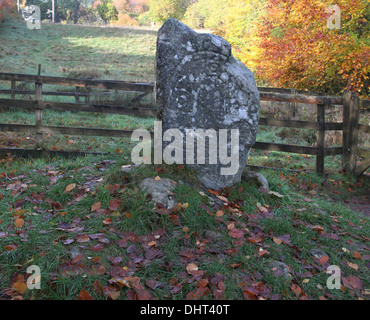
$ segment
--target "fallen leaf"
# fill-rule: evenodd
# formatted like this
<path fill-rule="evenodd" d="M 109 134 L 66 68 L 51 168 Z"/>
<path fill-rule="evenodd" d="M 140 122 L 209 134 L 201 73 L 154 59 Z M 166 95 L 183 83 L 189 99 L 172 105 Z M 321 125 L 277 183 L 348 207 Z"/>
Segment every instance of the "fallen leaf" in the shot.
<path fill-rule="evenodd" d="M 261 251 L 261 247 L 258 253 L 258 256 L 261 257 L 269 253 L 267 252 L 269 251 L 262 249 Z"/>
<path fill-rule="evenodd" d="M 24 220 L 21 218 L 15 220 L 15 225 L 18 227 L 16 228 L 21 228 L 24 224 Z"/>
<path fill-rule="evenodd" d="M 92 289 L 96 294 L 100 294 L 103 293 L 103 285 L 97 280 L 93 283 L 92 288 Z"/>
<path fill-rule="evenodd" d="M 216 195 L 217 198 L 224 202 L 228 203 L 228 199 L 226 197 L 222 196 Z"/>
<path fill-rule="evenodd" d="M 207 286 L 209 282 L 208 280 L 203 278 L 204 279 L 199 280 L 196 284 L 196 287 L 200 288 L 201 287 L 205 287 Z"/>
<path fill-rule="evenodd" d="M 282 244 L 282 240 L 276 237 L 273 237 L 273 241 L 277 244 L 279 245 Z"/>
<path fill-rule="evenodd" d="M 219 217 L 223 216 L 224 214 L 225 213 L 221 210 L 220 210 L 216 212 L 216 216 Z"/>
<path fill-rule="evenodd" d="M 12 245 L 7 245 L 3 248 L 5 248 L 5 250 L 9 251 L 13 251 L 17 249 L 18 246 L 15 244 L 10 244 Z"/>
<path fill-rule="evenodd" d="M 73 260 L 72 258 L 71 264 L 74 265 L 81 261 L 84 257 L 84 255 L 83 254 L 76 256 Z"/>
<path fill-rule="evenodd" d="M 118 208 L 121 203 L 122 202 L 118 199 L 111 199 L 109 203 L 109 208 L 111 211 L 115 211 L 119 209 Z"/>
<path fill-rule="evenodd" d="M 354 263 L 348 262 L 348 264 L 347 262 L 348 266 L 355 270 L 358 270 L 358 265 Z"/>
<path fill-rule="evenodd" d="M 25 282 L 21 281 L 16 281 L 18 282 L 13 283 L 12 287 L 20 294 L 24 294 L 27 290 L 27 286 Z"/>
<path fill-rule="evenodd" d="M 361 280 L 359 277 L 350 275 L 351 276 L 345 277 L 343 277 L 343 285 L 348 288 L 351 289 L 362 289 L 363 285 Z"/>
<path fill-rule="evenodd" d="M 75 240 L 80 243 L 82 243 L 90 241 L 90 240 L 89 236 L 85 235 L 79 235 L 77 236 L 76 236 Z"/>
<path fill-rule="evenodd" d="M 106 218 L 104 219 L 103 219 L 102 223 L 103 221 L 103 224 L 107 225 L 112 224 L 112 218 Z"/>
<path fill-rule="evenodd" d="M 90 295 L 86 290 L 82 289 L 79 294 L 77 300 L 96 300 L 90 296 Z"/>
<path fill-rule="evenodd" d="M 313 229 L 311 230 L 316 231 L 320 233 L 324 231 L 324 228 L 323 227 L 319 225 L 316 225 L 311 228 Z"/>
<path fill-rule="evenodd" d="M 76 183 L 72 183 L 72 184 L 67 185 L 65 189 L 65 192 L 69 192 L 73 190 L 76 186 Z"/>
<path fill-rule="evenodd" d="M 120 295 L 120 291 L 118 291 L 115 287 L 111 286 L 104 286 L 103 289 L 104 294 L 108 296 L 109 298 L 113 300 L 117 300 Z"/>
<path fill-rule="evenodd" d="M 98 203 L 94 203 L 91 207 L 91 212 L 95 211 L 101 208 L 101 202 L 96 202 Z"/>
<path fill-rule="evenodd" d="M 190 275 L 192 271 L 196 271 L 198 270 L 198 266 L 196 264 L 192 263 L 191 263 L 187 265 L 186 268 L 187 271 Z"/>
<path fill-rule="evenodd" d="M 285 196 L 283 195 L 282 195 L 277 192 L 273 191 L 269 191 L 268 193 L 277 197 L 282 198 Z"/>
<path fill-rule="evenodd" d="M 231 228 L 233 229 L 229 230 L 229 236 L 230 236 L 235 239 L 238 239 L 243 237 L 244 235 L 244 230 L 236 228 Z"/>
<path fill-rule="evenodd" d="M 291 286 L 291 290 L 297 295 L 295 296 L 299 296 L 302 292 L 301 288 L 297 285 L 296 284 L 292 284 Z"/>
<path fill-rule="evenodd" d="M 154 179 L 157 181 L 160 181 L 162 179 L 158 176 L 157 175 Z"/>
<path fill-rule="evenodd" d="M 362 258 L 361 254 L 359 252 L 355 251 L 354 253 L 353 251 L 353 257 L 356 259 L 361 260 Z"/>
<path fill-rule="evenodd" d="M 322 256 L 320 259 L 320 264 L 323 266 L 328 262 L 329 258 L 328 256 Z"/>

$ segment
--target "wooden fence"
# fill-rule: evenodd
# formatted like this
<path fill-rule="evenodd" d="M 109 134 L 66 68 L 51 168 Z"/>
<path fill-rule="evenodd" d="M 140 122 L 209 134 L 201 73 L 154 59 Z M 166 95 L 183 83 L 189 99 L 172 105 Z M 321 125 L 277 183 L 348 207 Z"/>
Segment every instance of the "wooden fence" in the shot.
<path fill-rule="evenodd" d="M 33 75 L 6 73 L 0 73 L 0 81 L 10 81 L 12 88 L 0 90 L 0 94 L 10 94 L 10 99 L 0 99 L 0 107 L 29 109 L 34 110 L 36 118 L 35 125 L 14 124 L 0 123 L 0 131 L 15 132 L 29 132 L 35 134 L 35 149 L 0 148 L 0 154 L 12 153 L 14 154 L 35 156 L 44 154 L 57 153 L 64 155 L 78 155 L 88 153 L 51 150 L 45 150 L 43 146 L 43 134 L 58 134 L 92 136 L 130 137 L 133 131 L 129 130 L 76 127 L 50 126 L 44 126 L 42 120 L 43 110 L 51 110 L 108 113 L 141 116 L 157 116 L 156 108 L 146 106 L 140 103 L 140 99 L 153 92 L 154 85 L 150 83 L 136 83 L 117 81 L 81 79 L 45 76 L 40 76 L 40 66 L 38 75 Z M 260 118 L 259 125 L 305 129 L 312 129 L 317 131 L 317 146 L 301 146 L 257 141 L 254 146 L 255 149 L 268 150 L 302 154 L 316 155 L 316 172 L 320 174 L 324 173 L 324 158 L 329 155 L 342 155 L 342 164 L 344 169 L 360 176 L 370 165 L 370 151 L 358 147 L 358 138 L 359 132 L 370 133 L 370 127 L 359 123 L 359 108 L 370 108 L 370 100 L 360 100 L 354 93 L 346 92 L 341 96 L 328 96 L 316 95 L 302 91 L 287 89 L 265 88 L 259 87 L 261 101 L 275 101 L 299 104 L 309 104 L 316 108 L 317 121 L 284 120 Z M 95 104 L 90 102 L 91 93 L 90 88 L 96 88 L 108 90 L 120 90 L 139 94 L 125 106 Z M 325 147 L 324 143 L 326 130 L 338 130 L 343 132 L 343 145 L 339 147 Z M 343 122 L 325 122 L 325 111 L 328 107 L 335 105 L 343 106 Z M 55 91 L 43 92 L 42 88 L 44 84 L 71 86 L 75 87 L 74 92 L 61 92 Z M 76 103 L 42 101 L 44 95 L 57 96 L 74 96 Z M 16 90 L 16 82 L 30 82 L 35 84 L 35 90 Z M 34 94 L 34 100 L 26 100 L 16 99 L 16 94 Z M 356 159 L 358 155 L 365 158 L 358 167 Z M 80 103 L 80 97 L 84 97 L 86 102 Z M 85 92 L 81 92 L 80 88 L 86 88 Z M 110 94 L 108 92 L 94 94 Z"/>

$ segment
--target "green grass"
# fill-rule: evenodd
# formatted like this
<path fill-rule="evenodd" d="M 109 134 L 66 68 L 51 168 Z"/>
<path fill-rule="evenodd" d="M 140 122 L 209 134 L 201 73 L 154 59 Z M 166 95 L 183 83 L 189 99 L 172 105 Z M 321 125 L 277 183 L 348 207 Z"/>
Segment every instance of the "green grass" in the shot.
<path fill-rule="evenodd" d="M 16 297 L 18 293 L 10 291 L 17 275 L 27 278 L 26 270 L 29 265 L 39 265 L 42 275 L 42 290 L 28 290 L 20 294 L 26 299 L 77 299 L 82 289 L 87 290 L 94 299 L 108 299 L 107 293 L 95 291 L 93 285 L 96 280 L 104 287 L 112 287 L 120 293 L 119 299 L 128 299 L 133 289 L 113 281 L 117 268 L 111 262 L 113 257 L 121 257 L 119 268 L 140 279 L 140 283 L 152 296 L 161 299 L 186 299 L 190 292 L 196 292 L 200 278 L 211 280 L 218 274 L 224 277 L 226 299 L 243 299 L 243 288 L 261 282 L 271 291 L 267 298 L 279 293 L 281 299 L 298 299 L 290 287 L 294 280 L 311 300 L 324 296 L 329 299 L 350 299 L 367 298 L 364 290 L 353 290 L 345 287 L 341 290 L 330 290 L 325 287 L 328 276 L 308 251 L 313 248 L 324 250 L 329 258 L 329 263 L 341 267 L 343 278 L 352 275 L 360 277 L 364 289 L 368 287 L 366 260 L 353 258 L 354 251 L 366 257 L 366 240 L 369 235 L 368 218 L 348 208 L 342 200 L 367 193 L 368 181 L 357 182 L 339 175 L 333 175 L 326 179 L 313 174 L 292 174 L 288 172 L 262 171 L 270 183 L 271 190 L 278 192 L 283 198 L 258 191 L 258 186 L 244 181 L 229 189 L 224 189 L 222 194 L 229 198 L 229 205 L 219 208 L 213 207 L 191 181 L 191 172 L 176 166 L 151 166 L 139 167 L 130 175 L 121 173 L 120 166 L 125 162 L 116 154 L 109 159 L 116 161 L 105 166 L 105 170 L 100 172 L 106 158 L 46 159 L 31 160 L 7 158 L 2 160 L 1 179 L 3 198 L 0 203 L 0 231 L 7 233 L 2 239 L 0 258 L 0 293 L 3 298 Z M 174 189 L 176 201 L 182 205 L 163 215 L 158 213 L 153 203 L 138 188 L 138 182 L 145 177 L 158 176 L 184 181 Z M 292 280 L 284 280 L 272 274 L 270 263 L 274 260 L 282 261 L 292 268 Z M 147 259 L 148 244 L 161 229 L 155 246 L 161 253 L 158 257 Z M 236 228 L 248 230 L 240 240 L 232 238 L 227 227 L 232 221 Z M 193 279 L 186 271 L 186 265 L 194 262 L 205 274 Z M 91 237 L 87 242 L 77 242 L 80 235 L 104 234 L 105 243 Z M 125 246 L 118 245 L 125 232 L 148 237 L 128 240 Z M 290 244 L 276 244 L 272 238 L 290 234 Z M 18 180 L 28 187 L 16 193 L 10 185 Z M 254 243 L 247 239 L 260 231 L 264 240 Z M 118 208 L 110 211 L 109 204 L 112 199 L 121 200 Z M 210 291 L 199 299 L 212 299 L 214 287 L 209 283 Z M 311 228 L 316 225 L 322 226 L 326 232 L 322 236 Z M 147 285 L 147 279 L 162 284 L 154 290 Z M 92 213 L 91 206 L 100 201 L 102 210 Z M 269 215 L 263 215 L 258 209 L 258 205 L 268 207 Z M 24 226 L 17 228 L 14 221 L 18 218 L 24 219 Z M 71 192 L 65 192 L 65 187 L 73 183 L 77 185 Z M 268 254 L 258 257 L 259 247 L 267 250 Z M 75 255 L 84 255 L 76 265 L 72 261 Z M 184 250 L 191 250 L 193 257 L 183 257 Z M 349 267 L 348 262 L 358 264 L 358 271 Z M 219 209 L 224 213 L 220 220 L 215 214 Z M 92 250 L 98 244 L 102 244 L 102 251 Z M 5 248 L 9 245 L 16 245 L 14 252 Z M 338 240 L 326 236 L 332 233 L 337 234 Z M 131 245 L 136 245 L 136 251 L 127 251 Z M 309 186 L 311 193 L 303 190 L 302 186 Z M 182 288 L 174 293 L 175 283 Z M 231 208 L 240 208 L 237 216 Z M 108 225 L 102 221 L 108 218 L 112 219 Z M 76 202 L 78 193 L 84 197 Z M 357 185 L 349 191 L 348 185 Z M 212 238 L 210 231 L 218 237 Z M 67 244 L 69 238 L 74 242 Z M 329 184 L 323 187 L 325 181 Z"/>
<path fill-rule="evenodd" d="M 1 24 L 0 31 L 0 71 L 5 72 L 12 72 L 33 74 L 37 73 L 38 64 L 42 64 L 42 74 L 46 75 L 80 77 L 81 78 L 90 77 L 102 79 L 144 82 L 154 82 L 154 60 L 156 40 L 156 31 L 134 29 L 85 27 L 81 26 L 55 24 L 42 24 L 41 29 L 28 29 L 25 23 L 14 20 L 9 20 Z"/>

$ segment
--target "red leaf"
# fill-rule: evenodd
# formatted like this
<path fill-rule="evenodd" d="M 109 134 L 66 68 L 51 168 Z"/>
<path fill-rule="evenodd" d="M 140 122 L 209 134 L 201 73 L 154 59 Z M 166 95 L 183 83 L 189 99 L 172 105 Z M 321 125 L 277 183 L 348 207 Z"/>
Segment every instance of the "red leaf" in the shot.
<path fill-rule="evenodd" d="M 103 289 L 104 294 L 108 296 L 109 298 L 113 300 L 117 300 L 120 295 L 120 291 L 118 291 L 115 287 L 111 286 L 104 286 Z"/>
<path fill-rule="evenodd" d="M 343 285 L 348 288 L 351 289 L 361 289 L 363 288 L 363 284 L 360 278 L 359 277 L 350 275 L 351 276 L 345 277 L 343 277 Z"/>
<path fill-rule="evenodd" d="M 244 231 L 243 229 L 233 228 L 230 230 L 229 231 L 229 236 L 231 236 L 231 237 L 236 239 L 241 238 L 244 236 Z"/>
<path fill-rule="evenodd" d="M 90 295 L 86 290 L 82 289 L 80 292 L 78 297 L 77 300 L 96 300 L 90 296 Z"/>
<path fill-rule="evenodd" d="M 118 199 L 111 199 L 109 203 L 109 208 L 111 211 L 115 211 L 119 209 L 118 208 L 121 203 L 122 202 Z"/>
<path fill-rule="evenodd" d="M 322 256 L 320 259 L 320 263 L 322 266 L 326 266 L 324 265 L 328 262 L 329 258 L 326 256 Z"/>

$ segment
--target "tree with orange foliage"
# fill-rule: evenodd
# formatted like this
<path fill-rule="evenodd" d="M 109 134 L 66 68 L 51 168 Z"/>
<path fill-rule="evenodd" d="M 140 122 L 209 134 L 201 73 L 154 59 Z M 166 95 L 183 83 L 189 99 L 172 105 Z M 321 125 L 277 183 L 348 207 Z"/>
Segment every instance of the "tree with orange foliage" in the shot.
<path fill-rule="evenodd" d="M 369 28 L 367 24 L 369 8 L 369 3 L 365 0 L 340 0 L 336 1 L 340 11 L 340 29 L 328 28 L 328 19 L 332 17 L 332 12 L 327 12 L 331 2 L 320 0 L 262 0 L 258 1 L 244 0 L 230 0 L 230 4 L 221 32 L 236 47 L 236 55 L 253 70 L 258 80 L 273 86 L 309 90 L 333 94 L 337 94 L 344 90 L 350 90 L 355 91 L 363 97 L 370 96 L 369 66 L 370 50 Z"/>

